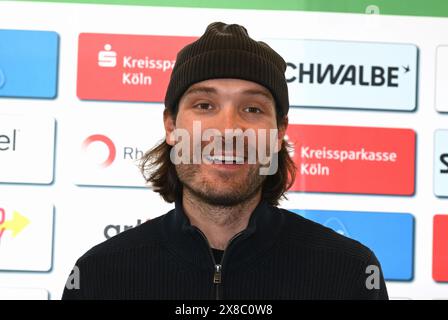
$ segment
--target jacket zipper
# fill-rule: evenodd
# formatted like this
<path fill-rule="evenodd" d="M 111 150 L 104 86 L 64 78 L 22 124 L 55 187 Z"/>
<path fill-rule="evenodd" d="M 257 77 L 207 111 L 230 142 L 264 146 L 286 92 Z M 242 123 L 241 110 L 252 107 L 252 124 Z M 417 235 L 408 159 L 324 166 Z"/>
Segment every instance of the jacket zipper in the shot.
<path fill-rule="evenodd" d="M 240 232 L 233 236 L 229 241 L 226 248 L 223 253 L 221 259 L 222 260 L 218 263 L 217 264 L 210 245 L 208 240 L 204 234 L 199 228 L 195 227 L 195 228 L 201 235 L 206 242 L 208 247 L 208 249 L 214 265 L 213 283 L 215 286 L 215 299 L 217 300 L 221 300 L 220 290 L 222 286 L 222 262 L 224 261 L 224 257 L 227 250 L 234 239 L 235 239 L 243 233 L 243 231 Z"/>
<path fill-rule="evenodd" d="M 220 296 L 219 292 L 221 281 L 222 283 L 221 275 L 222 269 L 222 265 L 220 264 L 216 264 L 216 262 L 215 261 L 214 270 L 213 282 L 215 286 L 216 297 L 215 295 L 216 300 L 220 300 Z M 221 261 L 222 263 L 222 260 Z"/>

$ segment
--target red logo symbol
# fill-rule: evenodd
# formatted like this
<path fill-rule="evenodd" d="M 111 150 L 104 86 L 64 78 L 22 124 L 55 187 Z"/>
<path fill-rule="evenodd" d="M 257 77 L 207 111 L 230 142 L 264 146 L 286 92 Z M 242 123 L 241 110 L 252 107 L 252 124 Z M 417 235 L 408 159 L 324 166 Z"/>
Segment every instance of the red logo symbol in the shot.
<path fill-rule="evenodd" d="M 108 155 L 107 159 L 103 162 L 99 164 L 100 166 L 104 168 L 110 166 L 115 159 L 116 155 L 116 149 L 114 144 L 112 140 L 111 139 L 104 135 L 98 134 L 94 134 L 85 139 L 82 145 L 83 150 L 87 149 L 91 143 L 96 142 L 101 142 L 105 144 L 107 146 L 108 150 Z"/>

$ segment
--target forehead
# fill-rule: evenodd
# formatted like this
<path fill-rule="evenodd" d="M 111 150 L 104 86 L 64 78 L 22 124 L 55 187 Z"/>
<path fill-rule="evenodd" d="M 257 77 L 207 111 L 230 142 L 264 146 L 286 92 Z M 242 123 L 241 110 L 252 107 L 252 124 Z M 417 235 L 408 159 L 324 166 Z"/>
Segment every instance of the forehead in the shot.
<path fill-rule="evenodd" d="M 265 99 L 273 101 L 274 99 L 272 95 L 269 90 L 265 87 L 257 83 L 250 81 L 238 79 L 211 79 L 196 83 L 189 87 L 185 92 L 182 97 L 183 98 L 188 96 L 205 94 L 206 95 L 230 95 L 234 97 L 235 95 L 239 95 L 258 96 Z"/>

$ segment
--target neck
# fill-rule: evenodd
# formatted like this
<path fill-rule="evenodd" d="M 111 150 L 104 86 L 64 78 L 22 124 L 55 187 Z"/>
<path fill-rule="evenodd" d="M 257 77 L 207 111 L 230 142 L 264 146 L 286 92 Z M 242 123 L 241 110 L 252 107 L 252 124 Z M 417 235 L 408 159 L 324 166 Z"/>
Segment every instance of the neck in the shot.
<path fill-rule="evenodd" d="M 211 247 L 216 249 L 225 250 L 229 241 L 238 233 L 246 229 L 251 215 L 255 208 L 261 200 L 261 191 L 245 201 L 234 206 L 219 206 L 211 205 L 194 195 L 185 188 L 183 188 L 183 196 L 182 203 L 185 214 L 188 216 L 191 224 L 199 228 L 205 235 Z"/>

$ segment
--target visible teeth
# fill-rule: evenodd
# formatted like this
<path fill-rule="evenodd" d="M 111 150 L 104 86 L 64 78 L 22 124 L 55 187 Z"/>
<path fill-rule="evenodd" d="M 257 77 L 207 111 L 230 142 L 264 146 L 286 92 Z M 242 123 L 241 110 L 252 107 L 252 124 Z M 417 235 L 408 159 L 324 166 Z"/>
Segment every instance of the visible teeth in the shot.
<path fill-rule="evenodd" d="M 210 162 L 221 163 L 223 162 L 228 163 L 244 163 L 244 157 L 237 156 L 219 155 L 215 155 L 211 156 L 206 156 L 206 159 L 210 161 Z"/>

